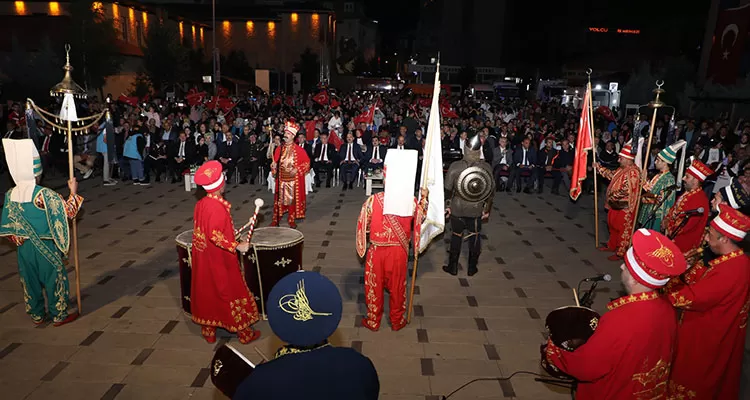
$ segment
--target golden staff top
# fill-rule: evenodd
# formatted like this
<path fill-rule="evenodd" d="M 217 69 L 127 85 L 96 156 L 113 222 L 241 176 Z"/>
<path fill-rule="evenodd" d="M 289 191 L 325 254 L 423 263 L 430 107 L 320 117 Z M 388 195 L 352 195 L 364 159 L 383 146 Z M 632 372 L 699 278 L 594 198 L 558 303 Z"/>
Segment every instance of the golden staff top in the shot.
<path fill-rule="evenodd" d="M 72 79 L 71 72 L 74 69 L 70 63 L 70 44 L 65 44 L 66 56 L 66 63 L 63 68 L 65 72 L 63 79 L 50 90 L 50 95 L 54 97 L 61 97 L 67 94 L 71 94 L 74 98 L 85 99 L 87 95 L 86 91 L 82 88 Z M 62 133 L 67 132 L 68 128 L 63 124 L 60 116 L 47 111 L 37 106 L 32 99 L 27 98 L 26 107 L 35 111 L 40 118 L 50 125 L 55 130 Z M 93 126 L 105 115 L 107 120 L 111 119 L 110 111 L 107 109 L 99 113 L 86 117 L 79 118 L 77 121 L 72 121 L 78 126 L 72 127 L 71 134 L 78 134 L 87 132 Z"/>

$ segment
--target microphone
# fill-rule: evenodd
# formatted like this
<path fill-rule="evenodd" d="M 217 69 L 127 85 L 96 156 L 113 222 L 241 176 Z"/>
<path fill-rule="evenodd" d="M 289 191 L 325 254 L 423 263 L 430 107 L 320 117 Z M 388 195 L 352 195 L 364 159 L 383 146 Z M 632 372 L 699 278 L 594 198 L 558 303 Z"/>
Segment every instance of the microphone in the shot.
<path fill-rule="evenodd" d="M 704 209 L 703 207 L 701 207 L 694 209 L 681 212 L 680 214 L 688 216 L 701 215 L 703 215 L 705 210 Z"/>
<path fill-rule="evenodd" d="M 594 277 L 591 277 L 583 279 L 583 282 L 602 282 L 600 281 L 610 282 L 612 278 L 610 274 L 601 274 Z"/>

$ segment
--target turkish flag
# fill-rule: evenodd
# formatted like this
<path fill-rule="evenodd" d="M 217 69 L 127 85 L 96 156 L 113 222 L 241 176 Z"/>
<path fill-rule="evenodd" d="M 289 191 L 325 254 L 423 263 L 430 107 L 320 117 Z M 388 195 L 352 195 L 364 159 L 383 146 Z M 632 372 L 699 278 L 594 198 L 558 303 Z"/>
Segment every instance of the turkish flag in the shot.
<path fill-rule="evenodd" d="M 750 4 L 740 7 L 727 9 L 719 12 L 710 56 L 707 77 L 717 84 L 728 85 L 734 84 L 737 78 L 750 22 Z"/>
<path fill-rule="evenodd" d="M 334 130 L 333 130 L 329 132 L 329 142 L 336 148 L 337 152 L 343 143 L 342 139 L 339 137 L 338 133 Z"/>
<path fill-rule="evenodd" d="M 587 163 L 588 153 L 593 147 L 593 137 L 591 129 L 591 121 L 590 116 L 591 110 L 590 101 L 591 89 L 589 83 L 583 99 L 583 105 L 579 125 L 578 134 L 575 145 L 575 151 L 573 163 L 571 182 L 569 193 L 572 200 L 577 200 L 582 191 L 582 182 L 587 178 Z"/>
<path fill-rule="evenodd" d="M 128 96 L 122 95 L 118 97 L 118 101 L 122 102 L 129 105 L 133 107 L 137 107 L 138 105 L 138 98 L 135 96 Z"/>
<path fill-rule="evenodd" d="M 327 92 L 328 91 L 322 91 L 315 95 L 312 99 L 312 100 L 319 104 L 323 106 L 329 105 L 329 96 Z"/>
<path fill-rule="evenodd" d="M 456 114 L 454 110 L 451 108 L 449 104 L 445 103 L 444 104 L 440 106 L 440 112 L 442 115 L 442 117 L 447 119 L 454 118 L 459 118 L 458 114 Z"/>
<path fill-rule="evenodd" d="M 612 111 L 609 107 L 605 106 L 600 106 L 596 109 L 596 113 L 601 115 L 607 120 L 612 122 L 616 121 L 616 119 Z"/>

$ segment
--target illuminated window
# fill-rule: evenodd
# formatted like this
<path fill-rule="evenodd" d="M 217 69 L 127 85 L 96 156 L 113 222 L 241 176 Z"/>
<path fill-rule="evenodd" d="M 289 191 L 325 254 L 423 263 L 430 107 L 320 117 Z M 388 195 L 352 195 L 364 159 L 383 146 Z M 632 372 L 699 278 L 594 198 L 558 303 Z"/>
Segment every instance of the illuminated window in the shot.
<path fill-rule="evenodd" d="M 320 23 L 319 14 L 315 13 L 311 15 L 311 23 L 312 37 L 318 37 L 320 33 L 319 30 L 320 26 L 319 25 Z"/>
<path fill-rule="evenodd" d="M 103 10 L 103 6 L 102 2 L 93 2 L 92 5 L 92 10 L 98 12 L 104 11 Z"/>
<path fill-rule="evenodd" d="M 269 39 L 274 40 L 275 38 L 276 33 L 275 26 L 275 22 L 271 21 L 269 21 L 267 27 L 268 31 L 268 35 Z"/>
<path fill-rule="evenodd" d="M 252 21 L 247 21 L 246 23 L 246 27 L 247 35 L 249 36 L 253 36 L 255 32 L 254 26 L 254 22 Z"/>
<path fill-rule="evenodd" d="M 231 24 L 230 22 L 225 20 L 225 21 L 222 22 L 222 31 L 225 38 L 229 38 L 231 35 Z"/>
<path fill-rule="evenodd" d="M 16 15 L 24 15 L 26 14 L 25 3 L 22 1 L 15 1 L 14 3 Z"/>
<path fill-rule="evenodd" d="M 142 11 L 142 16 L 143 26 L 146 27 L 148 26 L 148 14 L 144 11 L 143 13 Z"/>
<path fill-rule="evenodd" d="M 113 3 L 112 6 L 112 12 L 114 21 L 118 22 L 119 20 L 119 9 L 118 5 Z"/>
<path fill-rule="evenodd" d="M 49 5 L 49 14 L 53 16 L 59 16 L 60 14 L 60 6 L 58 2 L 50 2 Z"/>
<path fill-rule="evenodd" d="M 191 37 L 192 41 L 191 46 L 195 46 L 196 42 L 196 27 L 197 26 L 193 25 L 191 27 Z"/>
<path fill-rule="evenodd" d="M 204 29 L 202 26 L 200 29 L 200 40 L 201 46 L 204 46 Z"/>
<path fill-rule="evenodd" d="M 184 39 L 184 28 L 183 23 L 181 20 L 178 24 L 180 41 L 182 43 Z"/>
<path fill-rule="evenodd" d="M 298 21 L 298 14 L 296 13 L 292 13 L 291 16 L 291 20 L 293 23 L 297 23 Z"/>

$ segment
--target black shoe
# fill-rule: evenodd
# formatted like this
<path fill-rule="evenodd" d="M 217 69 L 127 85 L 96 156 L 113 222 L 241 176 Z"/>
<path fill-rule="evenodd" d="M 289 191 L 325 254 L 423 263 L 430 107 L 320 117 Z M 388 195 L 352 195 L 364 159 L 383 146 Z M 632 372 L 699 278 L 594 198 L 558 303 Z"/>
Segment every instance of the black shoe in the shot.
<path fill-rule="evenodd" d="M 516 190 L 516 193 L 520 193 L 522 189 L 521 189 L 520 185 Z"/>
<path fill-rule="evenodd" d="M 348 187 L 348 184 L 346 183 L 345 182 L 342 186 L 342 191 L 346 191 Z"/>
<path fill-rule="evenodd" d="M 316 187 L 319 188 L 321 187 L 321 183 L 319 181 L 317 184 L 316 182 Z"/>
<path fill-rule="evenodd" d="M 475 265 L 474 267 L 469 267 L 467 271 L 467 275 L 470 276 L 474 276 L 477 272 L 478 274 L 478 269 Z"/>
<path fill-rule="evenodd" d="M 156 177 L 155 180 L 155 182 L 161 182 L 160 177 Z"/>
<path fill-rule="evenodd" d="M 247 184 L 248 182 L 248 180 L 246 179 L 242 179 L 240 182 L 240 184 Z"/>
<path fill-rule="evenodd" d="M 353 190 L 353 183 L 349 183 L 349 189 L 352 190 Z"/>
<path fill-rule="evenodd" d="M 172 184 L 178 183 L 178 180 L 176 178 L 172 178 L 171 181 Z"/>
<path fill-rule="evenodd" d="M 450 266 L 446 265 L 442 267 L 443 271 L 451 275 L 455 276 L 458 274 L 457 267 L 458 266 L 451 268 Z"/>
<path fill-rule="evenodd" d="M 530 194 L 531 192 L 532 191 L 528 188 L 524 188 L 526 189 L 523 189 L 523 192 L 527 194 Z"/>
<path fill-rule="evenodd" d="M 329 182 L 327 183 L 326 183 L 325 187 L 328 188 L 332 187 L 331 186 L 331 183 Z"/>
<path fill-rule="evenodd" d="M 251 180 L 249 181 L 250 185 L 254 185 L 255 184 L 255 180 Z"/>

